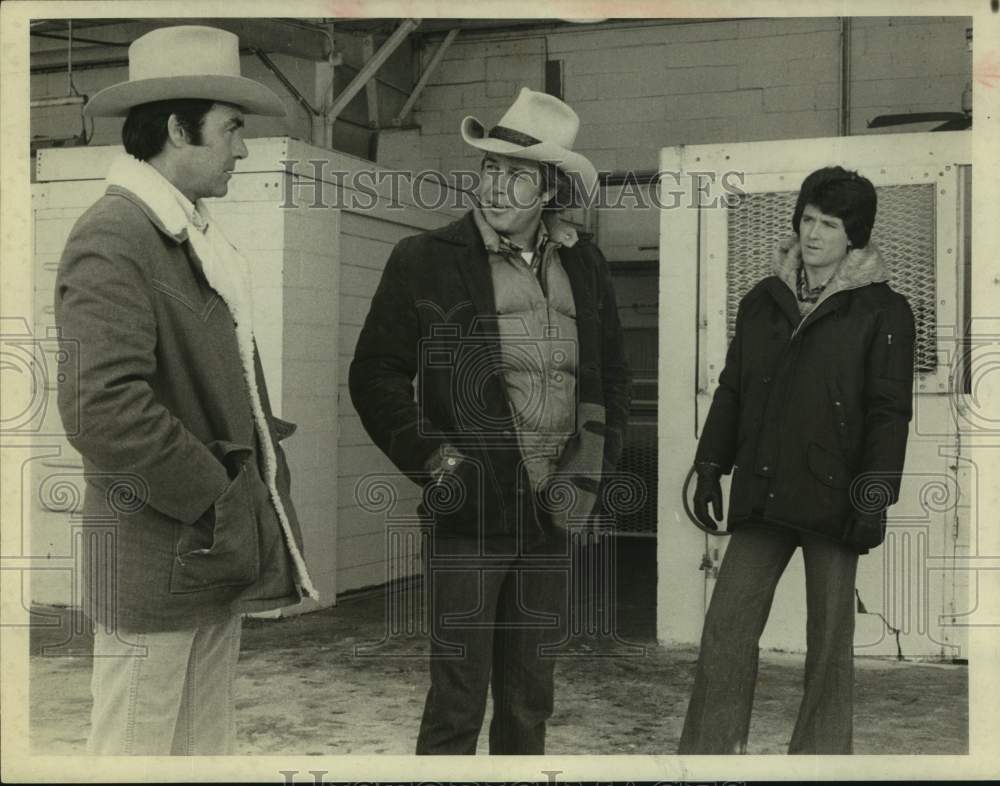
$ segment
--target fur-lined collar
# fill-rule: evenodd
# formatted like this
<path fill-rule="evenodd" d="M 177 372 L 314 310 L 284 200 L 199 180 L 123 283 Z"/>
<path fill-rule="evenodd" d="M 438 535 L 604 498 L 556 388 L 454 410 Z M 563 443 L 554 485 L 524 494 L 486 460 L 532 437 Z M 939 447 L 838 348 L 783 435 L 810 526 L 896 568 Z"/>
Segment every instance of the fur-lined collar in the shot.
<path fill-rule="evenodd" d="M 812 310 L 835 293 L 889 280 L 888 269 L 875 243 L 869 243 L 865 248 L 850 250 L 830 279 Z M 800 242 L 793 236 L 781 242 L 776 249 L 773 260 L 773 273 L 797 296 L 797 272 L 802 263 Z"/>
<path fill-rule="evenodd" d="M 201 199 L 195 205 L 154 167 L 126 153 L 122 153 L 112 161 L 106 180 L 107 184 L 128 191 L 145 206 L 150 217 L 159 229 L 179 243 L 188 239 L 188 223 L 196 225 L 208 214 Z"/>

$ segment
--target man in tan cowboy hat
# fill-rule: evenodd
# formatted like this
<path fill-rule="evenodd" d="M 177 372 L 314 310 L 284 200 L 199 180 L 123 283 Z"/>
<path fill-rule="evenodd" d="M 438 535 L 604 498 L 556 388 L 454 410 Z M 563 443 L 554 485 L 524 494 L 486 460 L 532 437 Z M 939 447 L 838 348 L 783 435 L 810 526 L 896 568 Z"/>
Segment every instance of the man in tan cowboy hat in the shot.
<path fill-rule="evenodd" d="M 493 754 L 543 754 L 546 722 L 553 709 L 554 658 L 566 640 L 570 561 L 567 528 L 589 525 L 600 512 L 601 485 L 620 457 L 629 399 L 623 337 L 608 267 L 599 250 L 558 217 L 574 185 L 592 194 L 598 175 L 588 160 L 572 150 L 579 122 L 574 110 L 552 96 L 523 88 L 512 107 L 488 133 L 475 118 L 465 118 L 461 128 L 465 142 L 484 152 L 475 208 L 448 227 L 401 240 L 390 256 L 357 345 L 349 377 L 353 402 L 369 435 L 402 472 L 425 488 L 422 507 L 433 528 L 425 554 L 425 585 L 431 616 L 431 685 L 417 742 L 417 754 L 475 754 L 490 686 L 494 700 L 488 750 Z M 413 377 L 420 378 L 419 396 L 414 400 Z"/>
<path fill-rule="evenodd" d="M 122 135 L 125 151 L 111 166 L 106 193 L 76 222 L 62 256 L 55 290 L 55 313 L 65 351 L 75 354 L 79 372 L 60 383 L 59 404 L 65 420 L 78 408 L 80 427 L 67 437 L 82 455 L 87 482 L 84 515 L 109 545 L 89 550 L 85 559 L 84 608 L 95 623 L 92 722 L 87 750 L 97 754 L 228 754 L 234 746 L 234 673 L 239 649 L 242 612 L 275 609 L 315 594 L 302 557 L 300 529 L 290 497 L 288 468 L 279 442 L 295 428 L 272 414 L 253 335 L 249 266 L 209 215 L 203 199 L 225 196 L 237 162 L 249 155 L 242 138 L 243 112 L 283 116 L 283 104 L 267 87 L 240 76 L 238 38 L 224 30 L 195 26 L 160 28 L 137 39 L 129 49 L 129 80 L 98 92 L 84 110 L 93 115 L 125 117 Z"/>

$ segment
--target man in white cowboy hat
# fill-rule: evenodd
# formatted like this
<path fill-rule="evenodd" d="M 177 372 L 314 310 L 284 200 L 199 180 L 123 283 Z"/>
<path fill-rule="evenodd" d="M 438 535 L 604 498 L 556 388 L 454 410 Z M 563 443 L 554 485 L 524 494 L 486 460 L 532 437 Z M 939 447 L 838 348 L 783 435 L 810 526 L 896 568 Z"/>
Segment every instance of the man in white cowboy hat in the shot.
<path fill-rule="evenodd" d="M 98 92 L 84 110 L 92 115 L 125 117 L 122 135 L 125 151 L 110 168 L 106 193 L 78 220 L 65 246 L 56 283 L 55 313 L 65 351 L 75 355 L 80 373 L 66 376 L 59 387 L 59 406 L 65 417 L 78 408 L 80 426 L 67 437 L 82 455 L 86 474 L 85 519 L 109 544 L 86 552 L 83 579 L 85 612 L 95 621 L 92 723 L 87 749 L 94 754 L 228 754 L 234 747 L 234 674 L 240 642 L 241 613 L 289 606 L 315 593 L 302 558 L 300 529 L 289 494 L 288 467 L 279 442 L 295 429 L 272 415 L 254 339 L 248 263 L 224 237 L 202 200 L 225 195 L 235 166 L 249 154 L 242 138 L 243 112 L 281 116 L 285 109 L 273 91 L 240 75 L 238 37 L 221 30 L 197 26 L 159 28 L 139 38 L 129 47 L 129 80 Z"/>
<path fill-rule="evenodd" d="M 488 132 L 471 116 L 460 126 L 465 142 L 484 152 L 475 208 L 450 226 L 402 240 L 391 253 L 358 342 L 350 373 L 351 398 L 369 435 L 402 472 L 424 487 L 422 510 L 433 526 L 425 555 L 425 586 L 431 614 L 431 683 L 416 746 L 418 754 L 475 754 L 489 689 L 494 697 L 488 747 L 491 754 L 543 754 L 546 723 L 553 709 L 554 657 L 566 642 L 570 560 L 567 528 L 590 525 L 601 516 L 600 489 L 620 457 L 629 399 L 623 337 L 608 267 L 599 250 L 559 217 L 575 188 L 592 195 L 598 176 L 590 161 L 572 150 L 580 120 L 572 109 L 554 97 L 524 88 L 502 120 Z M 415 401 L 412 382 L 419 374 L 421 392 Z"/>

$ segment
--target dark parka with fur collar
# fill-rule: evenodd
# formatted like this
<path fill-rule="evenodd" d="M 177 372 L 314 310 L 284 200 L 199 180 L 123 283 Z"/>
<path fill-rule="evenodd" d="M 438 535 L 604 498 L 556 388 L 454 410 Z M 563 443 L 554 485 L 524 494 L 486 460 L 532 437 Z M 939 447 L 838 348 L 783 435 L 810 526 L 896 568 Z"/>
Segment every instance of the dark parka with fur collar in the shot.
<path fill-rule="evenodd" d="M 844 540 L 856 511 L 878 513 L 897 501 L 912 409 L 914 322 L 907 300 L 887 285 L 888 274 L 875 246 L 850 252 L 812 311 L 801 319 L 794 287 L 800 257 L 797 243 L 775 257 L 775 274 L 761 281 L 740 302 L 734 335 L 697 451 L 696 461 L 713 462 L 732 475 L 727 527 L 732 530 L 752 519 Z"/>

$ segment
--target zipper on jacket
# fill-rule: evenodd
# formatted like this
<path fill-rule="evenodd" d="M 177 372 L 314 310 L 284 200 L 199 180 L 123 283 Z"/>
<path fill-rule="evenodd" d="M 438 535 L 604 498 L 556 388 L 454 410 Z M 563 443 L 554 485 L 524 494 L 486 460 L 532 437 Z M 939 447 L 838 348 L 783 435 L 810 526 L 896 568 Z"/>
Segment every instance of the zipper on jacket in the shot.
<path fill-rule="evenodd" d="M 888 345 L 891 345 L 892 343 L 892 335 L 893 334 L 889 333 L 887 335 L 888 342 L 887 340 Z"/>

